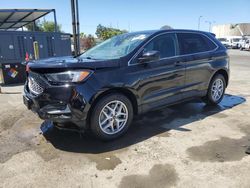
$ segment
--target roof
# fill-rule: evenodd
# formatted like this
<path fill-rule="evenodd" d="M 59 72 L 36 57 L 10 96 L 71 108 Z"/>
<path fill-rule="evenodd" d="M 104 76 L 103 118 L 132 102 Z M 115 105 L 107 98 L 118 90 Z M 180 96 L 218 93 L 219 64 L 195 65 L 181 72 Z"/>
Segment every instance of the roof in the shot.
<path fill-rule="evenodd" d="M 0 9 L 0 30 L 15 30 L 24 26 L 35 21 L 36 20 L 50 13 L 56 11 L 53 9 Z"/>
<path fill-rule="evenodd" d="M 215 34 L 210 32 L 197 30 L 185 29 L 160 29 L 156 30 L 146 30 L 142 31 L 130 32 L 133 33 L 140 33 L 138 34 L 143 33 L 141 34 L 145 33 L 149 34 L 156 35 L 163 33 L 174 32 L 185 32 L 198 33 L 207 34 L 215 36 Z"/>

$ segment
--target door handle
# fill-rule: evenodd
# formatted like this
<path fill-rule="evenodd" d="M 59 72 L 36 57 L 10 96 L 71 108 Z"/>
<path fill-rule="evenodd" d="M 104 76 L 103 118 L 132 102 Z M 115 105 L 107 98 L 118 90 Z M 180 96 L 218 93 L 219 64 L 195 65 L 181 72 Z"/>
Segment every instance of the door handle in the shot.
<path fill-rule="evenodd" d="M 213 59 L 214 61 L 214 57 L 209 57 L 208 60 L 212 61 Z"/>
<path fill-rule="evenodd" d="M 183 62 L 179 61 L 177 61 L 173 64 L 176 66 L 182 66 L 183 64 Z"/>

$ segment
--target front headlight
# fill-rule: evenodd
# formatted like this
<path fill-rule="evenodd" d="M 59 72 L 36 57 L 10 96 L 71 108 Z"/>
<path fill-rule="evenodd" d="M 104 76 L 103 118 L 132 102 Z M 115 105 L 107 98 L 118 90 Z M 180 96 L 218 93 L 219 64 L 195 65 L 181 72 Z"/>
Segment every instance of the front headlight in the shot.
<path fill-rule="evenodd" d="M 83 71 L 70 71 L 57 73 L 53 73 L 45 74 L 45 77 L 49 80 L 47 81 L 53 82 L 66 83 L 79 82 L 83 81 L 88 77 L 89 77 L 92 72 L 93 71 L 85 70 Z"/>

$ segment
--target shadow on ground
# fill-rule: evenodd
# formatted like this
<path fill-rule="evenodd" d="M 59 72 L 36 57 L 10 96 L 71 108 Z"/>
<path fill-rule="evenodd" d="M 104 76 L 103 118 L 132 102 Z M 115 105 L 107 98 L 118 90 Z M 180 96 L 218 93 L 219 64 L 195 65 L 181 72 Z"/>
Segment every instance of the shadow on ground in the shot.
<path fill-rule="evenodd" d="M 232 108 L 245 102 L 246 100 L 242 97 L 230 95 L 226 95 L 222 101 L 219 105 L 215 107 L 207 106 L 203 103 L 199 101 L 193 101 L 176 105 L 174 106 L 155 111 L 136 117 L 129 130 L 124 136 L 114 141 L 108 142 L 103 142 L 95 139 L 90 136 L 86 135 L 82 135 L 78 133 L 74 132 L 64 131 L 54 128 L 50 122 L 45 122 L 41 125 L 41 129 L 46 140 L 50 142 L 57 149 L 70 152 L 85 153 L 95 154 L 100 153 L 112 151 L 125 148 L 129 146 L 148 139 L 154 136 L 166 137 L 169 136 L 169 130 L 190 131 L 190 129 L 186 129 L 184 126 L 191 123 L 205 118 L 216 114 L 216 117 L 221 118 L 225 118 L 227 115 L 219 113 L 223 111 Z"/>

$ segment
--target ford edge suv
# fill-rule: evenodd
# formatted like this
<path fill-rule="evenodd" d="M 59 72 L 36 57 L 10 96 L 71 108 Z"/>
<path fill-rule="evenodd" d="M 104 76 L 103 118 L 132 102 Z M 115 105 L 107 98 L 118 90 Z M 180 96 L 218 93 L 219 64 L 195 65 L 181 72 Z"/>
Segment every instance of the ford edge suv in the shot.
<path fill-rule="evenodd" d="M 27 81 L 24 88 L 24 104 L 43 119 L 52 121 L 56 127 L 63 129 L 72 129 L 80 131 L 90 130 L 97 137 L 104 140 L 116 139 L 127 131 L 135 115 L 164 106 L 170 105 L 195 98 L 200 98 L 209 105 L 216 105 L 222 100 L 229 78 L 229 58 L 225 47 L 211 33 L 191 30 L 160 30 L 156 31 L 147 31 L 128 33 L 113 37 L 96 46 L 77 57 L 60 57 L 28 62 L 27 67 Z"/>

